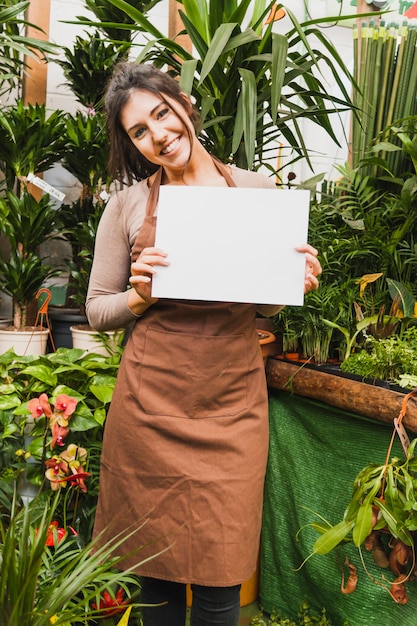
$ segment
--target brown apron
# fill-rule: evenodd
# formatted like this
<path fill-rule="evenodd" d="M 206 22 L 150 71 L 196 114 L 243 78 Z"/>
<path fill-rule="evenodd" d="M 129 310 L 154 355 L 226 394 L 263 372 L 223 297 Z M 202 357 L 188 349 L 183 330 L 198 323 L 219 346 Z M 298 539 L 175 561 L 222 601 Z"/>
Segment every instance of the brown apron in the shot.
<path fill-rule="evenodd" d="M 251 304 L 160 299 L 137 321 L 125 349 L 111 406 L 106 422 L 101 463 L 100 492 L 95 525 L 95 533 L 108 528 L 107 538 L 131 530 L 133 524 L 142 525 L 137 534 L 129 537 L 117 552 L 128 554 L 123 566 L 129 567 L 164 550 L 136 569 L 142 575 L 173 581 L 211 586 L 230 586 L 247 580 L 255 570 L 260 536 L 263 488 L 268 444 L 267 394 L 263 362 L 255 329 L 256 306 Z M 143 248 L 154 245 L 156 220 L 155 213 L 162 173 L 160 169 L 150 192 L 146 217 L 133 248 L 132 259 L 136 259 Z M 230 187 L 234 182 L 225 166 L 214 161 Z"/>

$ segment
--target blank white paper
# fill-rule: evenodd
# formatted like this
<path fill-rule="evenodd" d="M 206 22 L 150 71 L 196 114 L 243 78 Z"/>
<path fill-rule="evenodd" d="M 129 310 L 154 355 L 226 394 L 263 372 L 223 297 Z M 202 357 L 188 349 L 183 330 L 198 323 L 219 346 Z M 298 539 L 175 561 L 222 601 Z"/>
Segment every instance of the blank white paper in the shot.
<path fill-rule="evenodd" d="M 157 273 L 153 276 L 152 296 L 162 298 L 267 304 L 303 305 L 304 296 L 305 255 L 295 251 L 295 247 L 307 242 L 308 230 L 309 200 L 310 195 L 307 190 L 286 190 L 250 188 L 183 186 L 162 186 L 160 190 L 155 245 L 168 253 L 169 267 L 156 267 Z"/>

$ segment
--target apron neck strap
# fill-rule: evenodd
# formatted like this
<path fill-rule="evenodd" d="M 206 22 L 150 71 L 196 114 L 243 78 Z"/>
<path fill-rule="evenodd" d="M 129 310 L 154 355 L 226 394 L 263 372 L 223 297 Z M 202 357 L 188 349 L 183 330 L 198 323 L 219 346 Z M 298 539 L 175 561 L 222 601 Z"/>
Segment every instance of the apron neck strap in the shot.
<path fill-rule="evenodd" d="M 159 195 L 159 191 L 162 181 L 163 172 L 163 168 L 161 166 L 157 171 L 154 181 L 151 188 L 147 203 L 146 216 L 153 216 L 155 211 L 156 206 L 158 202 Z M 233 179 L 229 171 L 229 168 L 216 158 L 211 155 L 213 162 L 215 166 L 219 172 L 224 178 L 226 182 L 229 187 L 236 187 L 236 184 Z"/>

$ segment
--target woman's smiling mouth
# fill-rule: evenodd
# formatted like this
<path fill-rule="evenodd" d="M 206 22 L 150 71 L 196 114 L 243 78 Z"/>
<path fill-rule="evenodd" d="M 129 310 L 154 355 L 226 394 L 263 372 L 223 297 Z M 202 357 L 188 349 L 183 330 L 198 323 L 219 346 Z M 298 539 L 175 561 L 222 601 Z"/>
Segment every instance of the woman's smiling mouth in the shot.
<path fill-rule="evenodd" d="M 176 147 L 178 144 L 180 140 L 180 137 L 178 137 L 167 146 L 161 151 L 161 154 L 168 154 L 172 152 Z"/>

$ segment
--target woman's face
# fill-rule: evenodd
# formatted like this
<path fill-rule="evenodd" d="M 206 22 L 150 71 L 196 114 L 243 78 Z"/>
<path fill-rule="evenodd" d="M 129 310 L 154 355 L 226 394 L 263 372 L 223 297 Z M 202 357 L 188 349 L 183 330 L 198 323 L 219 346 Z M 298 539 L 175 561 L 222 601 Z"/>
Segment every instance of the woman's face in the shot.
<path fill-rule="evenodd" d="M 189 135 L 193 136 L 194 130 L 186 109 L 168 97 L 164 100 L 156 94 L 150 92 L 135 90 L 121 112 L 120 118 L 122 126 L 139 152 L 149 161 L 157 165 L 162 165 L 164 169 L 183 170 L 189 161 L 191 150 Z M 184 119 L 180 118 L 170 106 L 170 101 L 177 110 L 184 114 Z"/>

